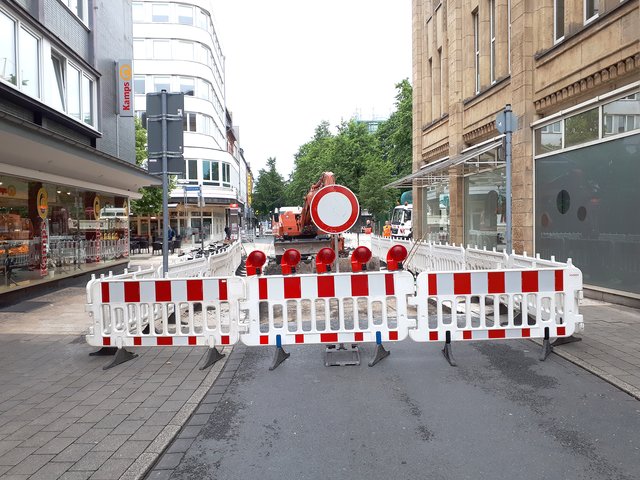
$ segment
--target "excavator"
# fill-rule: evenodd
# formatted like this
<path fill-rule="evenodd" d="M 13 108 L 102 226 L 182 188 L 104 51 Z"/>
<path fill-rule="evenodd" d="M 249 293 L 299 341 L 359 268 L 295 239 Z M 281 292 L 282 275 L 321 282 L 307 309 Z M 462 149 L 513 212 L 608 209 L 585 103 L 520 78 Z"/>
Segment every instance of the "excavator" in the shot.
<path fill-rule="evenodd" d="M 321 249 L 325 247 L 333 248 L 332 237 L 328 234 L 318 229 L 311 219 L 311 204 L 314 197 L 322 187 L 335 184 L 335 175 L 331 172 L 323 172 L 317 182 L 313 184 L 304 198 L 302 207 L 281 207 L 275 211 L 272 220 L 272 224 L 274 239 L 274 247 L 276 259 L 280 259 L 286 249 L 293 248 L 299 251 L 302 257 L 308 257 L 315 254 Z M 340 236 L 338 248 L 340 252 L 344 251 L 344 239 Z"/>

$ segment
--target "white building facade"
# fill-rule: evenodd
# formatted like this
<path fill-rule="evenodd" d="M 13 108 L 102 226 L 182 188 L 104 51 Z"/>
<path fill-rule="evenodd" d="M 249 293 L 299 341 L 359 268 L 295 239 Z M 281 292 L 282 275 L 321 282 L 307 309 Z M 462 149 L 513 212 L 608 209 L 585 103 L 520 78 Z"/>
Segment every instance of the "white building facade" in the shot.
<path fill-rule="evenodd" d="M 237 131 L 229 121 L 231 117 L 226 111 L 224 57 L 214 24 L 211 2 L 207 0 L 167 2 L 143 0 L 133 2 L 133 31 L 135 111 L 142 117 L 146 108 L 146 93 L 162 91 L 186 93 L 183 112 L 185 173 L 171 193 L 170 206 L 170 223 L 176 233 L 189 240 L 202 229 L 208 240 L 223 240 L 225 226 L 230 225 L 229 206 L 237 204 L 242 212 L 247 208 L 247 166 L 237 142 Z"/>

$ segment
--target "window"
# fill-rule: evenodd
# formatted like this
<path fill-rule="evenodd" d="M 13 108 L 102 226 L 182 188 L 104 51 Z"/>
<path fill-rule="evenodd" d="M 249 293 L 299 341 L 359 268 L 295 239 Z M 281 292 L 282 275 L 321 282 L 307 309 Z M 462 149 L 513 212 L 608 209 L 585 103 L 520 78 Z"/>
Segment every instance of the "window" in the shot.
<path fill-rule="evenodd" d="M 133 50 L 134 58 L 137 59 L 143 59 L 147 57 L 146 53 L 145 44 L 144 40 L 134 40 L 133 43 Z"/>
<path fill-rule="evenodd" d="M 222 178 L 223 186 L 230 186 L 230 164 L 226 163 L 222 163 Z"/>
<path fill-rule="evenodd" d="M 197 122 L 197 114 L 193 112 L 185 112 L 183 116 L 183 131 L 192 132 L 196 132 Z"/>
<path fill-rule="evenodd" d="M 480 66 L 479 33 L 479 23 L 478 12 L 477 10 L 472 13 L 473 22 L 474 56 L 475 86 L 474 84 L 476 94 L 480 92 Z"/>
<path fill-rule="evenodd" d="M 34 97 L 39 98 L 40 94 L 39 81 L 39 39 L 22 27 L 19 32 L 18 46 L 19 50 L 19 73 L 20 89 L 29 95 Z"/>
<path fill-rule="evenodd" d="M 194 56 L 194 47 L 192 42 L 179 41 L 174 44 L 174 59 L 179 60 L 193 60 Z"/>
<path fill-rule="evenodd" d="M 186 25 L 193 25 L 193 7 L 184 5 L 177 5 L 178 13 L 178 23 Z"/>
<path fill-rule="evenodd" d="M 164 23 L 169 22 L 169 4 L 152 4 L 152 22 Z"/>
<path fill-rule="evenodd" d="M 561 121 L 556 122 L 535 130 L 535 151 L 536 155 L 542 154 L 561 149 L 562 145 Z"/>
<path fill-rule="evenodd" d="M 170 82 L 170 77 L 159 76 L 155 76 L 157 77 L 154 77 L 154 91 L 156 92 L 160 92 L 165 89 L 168 93 L 171 89 Z"/>
<path fill-rule="evenodd" d="M 81 119 L 81 109 L 80 105 L 81 101 L 80 92 L 80 78 L 81 74 L 79 70 L 68 63 L 67 74 L 68 72 L 68 86 L 67 113 L 71 116 L 79 120 Z"/>
<path fill-rule="evenodd" d="M 203 166 L 203 181 L 209 183 L 213 183 L 219 186 L 219 162 L 215 161 L 210 161 L 204 160 L 202 164 Z"/>
<path fill-rule="evenodd" d="M 599 109 L 595 108 L 564 119 L 565 143 L 565 148 L 599 139 Z"/>
<path fill-rule="evenodd" d="M 564 0 L 554 0 L 554 41 L 557 42 L 561 41 L 564 37 Z"/>
<path fill-rule="evenodd" d="M 610 136 L 628 132 L 633 130 L 640 129 L 640 93 L 636 93 L 603 105 L 603 136 Z"/>
<path fill-rule="evenodd" d="M 93 97 L 93 81 L 85 75 L 83 75 L 82 80 L 82 119 L 86 124 L 93 125 L 94 123 L 94 117 L 93 106 L 94 102 Z"/>
<path fill-rule="evenodd" d="M 137 94 L 145 94 L 146 92 L 146 77 L 142 75 L 138 75 L 134 76 L 134 93 Z"/>
<path fill-rule="evenodd" d="M 599 0 L 584 0 L 584 24 L 588 23 L 597 17 L 599 12 Z"/>
<path fill-rule="evenodd" d="M 180 91 L 187 95 L 193 96 L 194 94 L 194 87 L 195 89 L 194 83 L 195 83 L 193 78 L 189 77 L 180 77 Z"/>
<path fill-rule="evenodd" d="M 489 0 L 490 26 L 490 80 L 492 84 L 496 82 L 496 35 L 495 0 Z"/>
<path fill-rule="evenodd" d="M 47 90 L 46 94 L 53 107 L 64 112 L 66 109 L 66 86 L 65 59 L 52 52 L 50 59 L 50 68 L 48 73 L 46 86 Z"/>
<path fill-rule="evenodd" d="M 133 3 L 132 4 L 132 14 L 133 22 L 138 23 L 144 22 L 145 21 L 144 14 L 144 3 L 135 2 Z"/>
<path fill-rule="evenodd" d="M 171 55 L 170 42 L 166 40 L 153 40 L 153 59 L 170 59 Z"/>
<path fill-rule="evenodd" d="M 186 166 L 184 174 L 180 174 L 179 177 L 180 178 L 192 181 L 198 181 L 197 169 L 198 161 L 193 159 L 185 159 Z"/>
<path fill-rule="evenodd" d="M 88 0 L 60 0 L 63 4 L 67 6 L 72 12 L 75 15 L 85 23 L 88 23 Z"/>
<path fill-rule="evenodd" d="M 16 50 L 15 37 L 16 25 L 15 21 L 0 11 L 0 78 L 17 86 L 16 65 Z"/>

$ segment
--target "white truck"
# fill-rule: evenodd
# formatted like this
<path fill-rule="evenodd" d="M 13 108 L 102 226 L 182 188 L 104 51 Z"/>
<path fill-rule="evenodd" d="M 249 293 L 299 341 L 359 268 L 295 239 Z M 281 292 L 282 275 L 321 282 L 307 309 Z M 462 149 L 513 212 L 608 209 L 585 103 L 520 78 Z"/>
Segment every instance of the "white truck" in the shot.
<path fill-rule="evenodd" d="M 407 240 L 412 238 L 412 204 L 398 205 L 394 208 L 391 219 L 391 232 L 392 238 L 403 239 Z"/>

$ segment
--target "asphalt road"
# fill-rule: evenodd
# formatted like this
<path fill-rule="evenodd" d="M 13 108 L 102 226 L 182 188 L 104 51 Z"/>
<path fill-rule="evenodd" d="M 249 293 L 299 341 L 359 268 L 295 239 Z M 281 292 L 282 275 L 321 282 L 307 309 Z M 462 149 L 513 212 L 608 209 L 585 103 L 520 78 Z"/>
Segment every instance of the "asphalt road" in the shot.
<path fill-rule="evenodd" d="M 449 367 L 435 344 L 421 345 L 409 340 L 388 346 L 392 355 L 371 369 L 366 363 L 373 354 L 373 345 L 363 345 L 361 366 L 324 367 L 322 346 L 291 346 L 291 357 L 273 372 L 267 371 L 273 355 L 272 348 L 242 348 L 241 362 L 217 407 L 174 471 L 171 479 L 315 479 L 336 478 L 369 479 L 640 479 L 640 402 L 589 373 L 553 355 L 543 362 L 537 360 L 539 346 L 527 341 L 456 344 L 454 351 L 459 367 Z"/>

